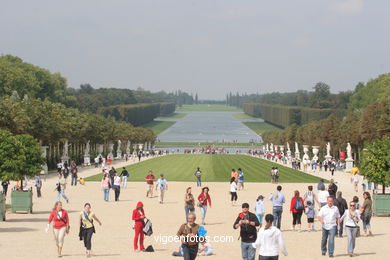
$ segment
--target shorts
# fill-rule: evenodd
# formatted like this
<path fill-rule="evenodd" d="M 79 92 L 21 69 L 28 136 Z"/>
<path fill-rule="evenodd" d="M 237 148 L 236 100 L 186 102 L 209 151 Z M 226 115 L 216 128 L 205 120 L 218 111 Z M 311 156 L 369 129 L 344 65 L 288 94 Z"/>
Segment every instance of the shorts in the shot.
<path fill-rule="evenodd" d="M 310 223 L 314 223 L 314 218 L 307 218 L 307 222 Z"/>

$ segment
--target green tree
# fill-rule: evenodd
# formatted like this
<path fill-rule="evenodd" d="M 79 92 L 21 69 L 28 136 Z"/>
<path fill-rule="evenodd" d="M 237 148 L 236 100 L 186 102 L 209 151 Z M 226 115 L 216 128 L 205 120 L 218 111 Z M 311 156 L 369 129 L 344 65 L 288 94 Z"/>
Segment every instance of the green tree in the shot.
<path fill-rule="evenodd" d="M 371 143 L 369 143 L 363 151 L 363 156 L 361 165 L 363 174 L 367 179 L 367 180 L 378 184 L 382 184 L 382 189 L 383 195 L 385 192 L 385 187 L 390 185 L 390 137 L 386 137 L 381 139 L 376 140 Z"/>

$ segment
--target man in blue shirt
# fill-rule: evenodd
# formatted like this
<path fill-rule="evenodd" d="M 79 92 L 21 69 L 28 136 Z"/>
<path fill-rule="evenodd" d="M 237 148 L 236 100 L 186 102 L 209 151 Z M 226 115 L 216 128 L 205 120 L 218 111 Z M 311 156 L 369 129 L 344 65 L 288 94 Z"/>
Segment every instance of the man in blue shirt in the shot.
<path fill-rule="evenodd" d="M 278 184 L 276 193 L 270 195 L 269 200 L 273 201 L 272 202 L 273 208 L 273 212 L 274 220 L 273 225 L 280 229 L 281 223 L 281 218 L 283 210 L 283 205 L 285 202 L 285 198 L 283 194 L 281 192 L 282 188 L 283 187 L 279 185 Z"/>
<path fill-rule="evenodd" d="M 163 204 L 164 194 L 165 192 L 168 188 L 168 183 L 164 177 L 164 174 L 161 174 L 160 177 L 157 182 L 155 190 L 157 190 L 158 188 L 159 194 L 159 203 L 162 204 Z"/>
<path fill-rule="evenodd" d="M 238 190 L 243 190 L 244 188 L 244 173 L 241 168 L 238 168 Z"/>

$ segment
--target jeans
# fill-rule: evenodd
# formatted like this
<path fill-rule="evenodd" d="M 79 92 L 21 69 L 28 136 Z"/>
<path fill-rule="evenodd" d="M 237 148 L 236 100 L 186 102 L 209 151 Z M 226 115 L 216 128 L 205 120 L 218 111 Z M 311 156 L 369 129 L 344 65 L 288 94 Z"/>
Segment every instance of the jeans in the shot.
<path fill-rule="evenodd" d="M 282 206 L 274 206 L 273 209 L 273 214 L 274 218 L 273 225 L 280 229 L 281 225 L 281 218 L 283 210 Z"/>
<path fill-rule="evenodd" d="M 237 197 L 237 192 L 230 192 L 231 194 L 231 201 L 237 201 L 238 195 Z"/>
<path fill-rule="evenodd" d="M 64 190 L 62 188 L 60 192 L 59 190 L 57 196 L 57 201 L 60 201 L 61 197 L 62 196 L 67 202 L 68 200 L 68 198 L 65 194 Z"/>
<path fill-rule="evenodd" d="M 183 252 L 183 254 L 184 260 L 194 260 L 196 258 L 198 251 L 198 245 L 193 245 L 191 246 L 183 244 L 182 246 Z"/>
<path fill-rule="evenodd" d="M 371 190 L 372 186 L 372 182 L 368 182 L 368 190 Z"/>
<path fill-rule="evenodd" d="M 103 189 L 104 195 L 104 200 L 107 201 L 109 200 L 109 188 L 108 187 Z"/>
<path fill-rule="evenodd" d="M 348 242 L 348 248 L 347 250 L 348 254 L 353 254 L 354 249 L 355 247 L 355 243 L 357 231 L 357 229 L 355 226 L 354 228 L 346 226 L 346 230 Z"/>
<path fill-rule="evenodd" d="M 363 213 L 363 228 L 364 232 L 366 232 L 368 227 L 372 227 L 370 225 L 371 215 L 370 213 L 366 214 L 367 213 Z"/>
<path fill-rule="evenodd" d="M 201 177 L 197 177 L 197 186 L 201 187 Z"/>
<path fill-rule="evenodd" d="M 322 233 L 321 248 L 322 254 L 326 254 L 327 248 L 327 241 L 329 237 L 328 246 L 328 252 L 329 256 L 333 256 L 334 250 L 334 240 L 336 232 L 336 227 L 337 226 L 333 227 L 329 230 L 322 228 Z"/>
<path fill-rule="evenodd" d="M 344 219 L 342 220 L 340 220 L 340 228 L 339 230 L 336 226 L 336 236 L 337 234 L 340 238 L 343 234 L 343 229 Z"/>
<path fill-rule="evenodd" d="M 259 255 L 259 260 L 278 260 L 279 258 L 278 254 L 277 256 L 263 256 Z"/>
<path fill-rule="evenodd" d="M 242 258 L 244 260 L 254 260 L 255 258 L 256 250 L 257 249 L 253 247 L 251 242 L 241 242 L 241 246 Z"/>
<path fill-rule="evenodd" d="M 77 174 L 72 174 L 71 179 L 71 186 L 75 185 L 76 187 L 77 183 L 77 176 L 78 178 Z"/>
<path fill-rule="evenodd" d="M 91 241 L 93 233 L 93 228 L 88 228 L 83 230 L 83 235 L 84 245 L 87 250 L 91 250 Z"/>
<path fill-rule="evenodd" d="M 41 187 L 36 186 L 38 187 L 36 187 L 37 193 L 37 197 L 41 197 Z"/>
<path fill-rule="evenodd" d="M 200 208 L 201 210 L 201 216 L 202 220 L 204 220 L 206 215 L 207 210 L 207 206 L 205 205 L 204 205 Z"/>
<path fill-rule="evenodd" d="M 188 206 L 186 206 L 188 205 L 184 206 L 186 221 L 187 221 L 188 215 L 189 213 L 193 213 L 194 211 L 195 210 L 191 211 L 190 211 Z"/>
<path fill-rule="evenodd" d="M 122 186 L 123 188 L 127 188 L 127 181 L 128 177 L 127 176 L 123 176 L 122 179 Z"/>
<path fill-rule="evenodd" d="M 263 216 L 265 215 L 261 214 L 256 214 L 257 217 L 260 224 L 261 226 L 263 222 Z"/>
<path fill-rule="evenodd" d="M 119 200 L 120 190 L 120 186 L 118 185 L 113 185 L 113 188 L 115 192 L 115 201 L 118 201 Z"/>

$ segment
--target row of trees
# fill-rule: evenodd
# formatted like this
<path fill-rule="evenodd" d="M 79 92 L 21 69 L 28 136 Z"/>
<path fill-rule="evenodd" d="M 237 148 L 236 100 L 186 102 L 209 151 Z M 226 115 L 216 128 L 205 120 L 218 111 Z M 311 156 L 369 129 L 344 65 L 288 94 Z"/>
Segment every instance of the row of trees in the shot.
<path fill-rule="evenodd" d="M 239 94 L 238 92 L 235 94 L 230 93 L 226 95 L 226 104 L 230 106 L 242 107 L 246 103 L 256 103 L 289 106 L 307 107 L 314 108 L 322 108 L 345 109 L 348 107 L 349 97 L 354 93 L 351 91 L 342 92 L 335 94 L 330 92 L 330 86 L 323 82 L 319 82 L 313 87 L 313 91 L 300 90 L 290 93 L 282 93 L 276 92 L 265 94 Z"/>
<path fill-rule="evenodd" d="M 0 99 L 0 128 L 5 129 L 15 134 L 28 134 L 39 140 L 40 144 L 48 147 L 48 163 L 49 167 L 53 168 L 62 155 L 63 146 L 66 140 L 71 141 L 70 157 L 80 163 L 82 159 L 86 142 L 90 140 L 92 156 L 97 154 L 97 145 L 112 143 L 118 140 L 125 142 L 130 141 L 134 143 L 154 142 L 155 136 L 151 130 L 142 128 L 136 128 L 125 122 L 116 121 L 114 118 L 90 113 L 83 113 L 75 109 L 67 108 L 62 104 L 27 98 L 19 100 L 14 96 Z"/>

